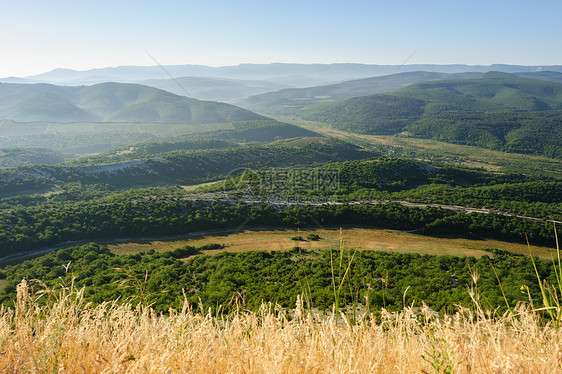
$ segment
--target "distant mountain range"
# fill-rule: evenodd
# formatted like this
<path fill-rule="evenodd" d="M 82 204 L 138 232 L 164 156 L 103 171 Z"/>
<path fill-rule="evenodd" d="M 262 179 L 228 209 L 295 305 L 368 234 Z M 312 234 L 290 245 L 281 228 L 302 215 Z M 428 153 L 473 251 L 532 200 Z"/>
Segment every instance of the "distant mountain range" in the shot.
<path fill-rule="evenodd" d="M 0 87 L 0 118 L 21 122 L 52 122 L 59 123 L 82 122 L 183 123 L 222 123 L 236 121 L 261 120 L 266 118 L 241 108 L 226 104 L 192 99 L 154 88 L 135 84 L 113 83 L 104 83 L 91 86 L 70 87 L 45 84 L 16 84 L 2 83 Z"/>
<path fill-rule="evenodd" d="M 203 100 L 207 100 L 225 102 L 230 102 L 234 100 L 246 98 L 246 97 L 272 91 L 276 91 L 289 87 L 285 85 L 268 81 L 246 80 L 239 80 L 220 78 L 190 77 L 181 77 L 176 79 L 150 80 L 141 81 L 137 83 L 161 89 L 183 96 L 187 96 Z"/>
<path fill-rule="evenodd" d="M 138 80 L 147 85 L 112 82 L 78 86 L 43 84 L 0 83 L 0 128 L 16 129 L 20 122 L 92 124 L 89 136 L 84 127 L 74 131 L 83 137 L 72 144 L 64 139 L 64 129 L 46 129 L 44 134 L 10 136 L 0 133 L 0 145 L 22 147 L 32 142 L 33 146 L 87 154 L 91 146 L 97 152 L 142 141 L 169 140 L 181 138 L 205 137 L 244 143 L 265 142 L 283 138 L 318 135 L 300 128 L 275 121 L 254 112 L 270 115 L 288 115 L 310 121 L 328 124 L 343 130 L 366 134 L 392 135 L 399 134 L 510 151 L 542 154 L 552 157 L 562 157 L 562 66 L 527 66 L 505 65 L 480 66 L 458 65 L 418 65 L 390 66 L 351 64 L 274 64 L 262 65 L 247 64 L 220 68 L 188 65 L 160 67 L 124 67 L 97 69 L 83 72 L 61 69 L 25 79 L 76 82 L 103 80 Z M 98 140 L 90 145 L 86 138 L 94 135 L 94 123 L 119 123 L 118 127 L 105 129 L 95 134 Z M 159 129 L 127 129 L 124 124 L 157 124 Z M 232 101 L 246 109 L 229 104 L 195 99 L 187 96 L 201 97 Z M 295 79 L 301 87 L 313 82 L 331 82 L 306 88 L 283 88 L 295 84 Z M 161 124 L 181 124 L 179 128 L 170 127 L 163 136 Z M 37 136 L 49 137 L 49 143 L 37 142 Z M 10 77 L 9 82 L 21 82 L 20 78 Z"/>
<path fill-rule="evenodd" d="M 431 81 L 413 84 L 384 94 L 377 94 L 352 98 L 325 104 L 317 104 L 302 110 L 298 115 L 303 119 L 328 123 L 339 129 L 366 134 L 396 134 L 404 132 L 412 136 L 510 151 L 544 154 L 553 157 L 562 157 L 562 83 L 524 78 L 511 74 L 496 72 L 489 72 L 472 79 L 460 79 Z"/>
<path fill-rule="evenodd" d="M 121 82 L 138 82 L 151 79 L 169 79 L 168 73 L 176 78 L 183 77 L 207 77 L 250 80 L 264 80 L 296 87 L 302 87 L 313 86 L 350 80 L 406 72 L 420 71 L 450 73 L 499 71 L 512 73 L 533 72 L 538 70 L 562 72 L 562 66 L 528 66 L 497 64 L 488 66 L 455 64 L 449 65 L 420 64 L 406 65 L 381 65 L 346 63 L 332 64 L 307 64 L 273 63 L 271 64 L 242 64 L 234 66 L 213 67 L 198 65 L 166 65 L 163 70 L 160 66 L 125 66 L 101 68 L 82 71 L 61 68 L 48 72 L 24 78 L 32 82 L 45 82 L 57 84 L 92 84 L 110 81 Z"/>

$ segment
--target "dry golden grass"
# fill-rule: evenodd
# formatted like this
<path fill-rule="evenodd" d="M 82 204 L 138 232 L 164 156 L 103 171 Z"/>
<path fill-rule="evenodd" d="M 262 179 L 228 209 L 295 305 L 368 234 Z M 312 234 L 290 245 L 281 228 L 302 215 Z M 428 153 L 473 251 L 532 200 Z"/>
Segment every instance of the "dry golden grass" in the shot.
<path fill-rule="evenodd" d="M 227 316 L 214 317 L 209 314 L 198 314 L 187 308 L 163 317 L 144 307 L 133 308 L 129 305 L 106 304 L 96 307 L 84 305 L 78 292 L 62 292 L 57 301 L 46 308 L 37 306 L 26 283 L 18 285 L 18 298 L 15 310 L 5 309 L 0 310 L 0 373 L 40 372 L 81 373 L 421 373 L 444 372 L 467 373 L 550 373 L 562 371 L 562 352 L 560 344 L 560 333 L 548 324 L 542 324 L 535 312 L 521 307 L 516 312 L 495 318 L 465 310 L 441 319 L 426 308 L 418 312 L 408 309 L 396 314 L 383 313 L 380 322 L 368 315 L 358 324 L 349 325 L 338 323 L 332 319 L 318 319 L 304 310 L 299 302 L 290 320 L 282 310 L 270 312 L 265 305 L 259 313 L 240 312 Z"/>
<path fill-rule="evenodd" d="M 340 248 L 340 229 L 306 230 L 259 230 L 255 229 L 233 233 L 215 234 L 170 241 L 153 241 L 118 243 L 108 245 L 109 249 L 116 254 L 127 254 L 154 249 L 156 251 L 166 251 L 175 249 L 186 244 L 198 247 L 210 243 L 226 244 L 226 248 L 221 251 L 234 252 L 243 252 L 253 250 L 275 250 L 282 251 L 291 249 L 297 245 L 308 250 L 317 249 Z M 433 255 L 470 256 L 479 257 L 491 254 L 485 250 L 493 248 L 528 255 L 529 251 L 526 245 L 492 240 L 473 240 L 458 238 L 442 238 L 423 236 L 410 233 L 387 230 L 383 230 L 359 228 L 343 228 L 342 232 L 346 247 L 367 250 L 377 250 L 398 253 L 417 253 Z M 547 247 L 531 246 L 534 255 L 543 258 L 550 259 L 553 250 Z M 310 233 L 317 233 L 322 239 L 318 241 L 297 242 L 289 239 L 294 236 L 301 236 L 305 238 Z M 203 252 L 209 254 L 220 252 L 217 250 Z"/>

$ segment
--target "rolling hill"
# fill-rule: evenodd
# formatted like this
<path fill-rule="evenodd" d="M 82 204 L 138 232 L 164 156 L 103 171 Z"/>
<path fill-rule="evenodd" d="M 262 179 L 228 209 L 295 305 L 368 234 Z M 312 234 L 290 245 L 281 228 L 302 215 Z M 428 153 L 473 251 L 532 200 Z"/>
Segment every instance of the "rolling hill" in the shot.
<path fill-rule="evenodd" d="M 353 98 L 333 103 L 315 105 L 300 112 L 302 119 L 328 123 L 339 129 L 366 134 L 393 134 L 404 133 L 411 136 L 517 152 L 543 154 L 552 157 L 562 157 L 562 83 L 523 78 L 507 73 L 490 72 L 473 79 L 458 79 L 418 83 L 386 93 Z"/>
<path fill-rule="evenodd" d="M 369 158 L 379 154 L 365 150 L 353 144 L 331 138 L 313 137 L 281 140 L 264 145 L 224 147 L 229 144 L 214 142 L 206 144 L 188 143 L 163 144 L 134 147 L 128 152 L 113 152 L 97 156 L 78 159 L 62 165 L 28 166 L 17 168 L 0 170 L 0 198 L 21 193 L 26 190 L 47 190 L 53 186 L 67 183 L 98 184 L 121 188 L 166 184 L 195 184 L 222 179 L 232 171 L 242 167 L 254 169 L 280 167 L 306 167 L 321 163 Z M 203 149 L 205 146 L 212 149 Z"/>
<path fill-rule="evenodd" d="M 558 71 L 539 71 L 535 72 L 522 72 L 514 74 L 520 77 L 534 79 L 550 81 L 555 82 L 562 82 L 562 73 Z"/>
<path fill-rule="evenodd" d="M 285 139 L 299 137 L 314 137 L 319 135 L 315 132 L 296 126 L 272 120 L 235 121 L 226 123 L 195 124 L 129 123 L 93 123 L 89 122 L 73 123 L 20 123 L 7 120 L 0 120 L 0 148 L 46 148 L 59 152 L 77 154 L 90 154 L 103 152 L 122 147 L 127 147 L 141 143 L 166 142 L 201 139 L 215 139 L 238 143 L 265 143 L 280 139 Z"/>
<path fill-rule="evenodd" d="M 437 72 L 415 71 L 354 80 L 328 85 L 303 88 L 290 88 L 252 96 L 242 100 L 234 101 L 233 103 L 246 109 L 269 115 L 298 115 L 303 110 L 313 105 L 321 103 L 327 103 L 343 99 L 368 95 L 378 93 L 385 93 L 417 83 L 432 81 L 478 78 L 482 73 L 472 72 L 450 74 Z M 562 73 L 551 71 L 541 71 L 539 72 L 528 72 L 516 73 L 515 75 L 525 78 L 556 82 L 562 82 Z"/>
<path fill-rule="evenodd" d="M 453 74 L 420 71 L 416 72 L 410 72 L 353 80 L 335 84 L 304 88 L 290 88 L 249 97 L 243 100 L 235 101 L 235 104 L 250 110 L 273 115 L 294 115 L 306 108 L 315 104 L 371 94 L 388 92 L 417 82 L 477 76 L 481 73 L 463 73 Z"/>
<path fill-rule="evenodd" d="M 455 109 L 484 112 L 512 110 L 525 111 L 537 111 L 557 109 L 562 109 L 562 84 L 553 82 L 518 77 L 512 74 L 497 72 L 488 72 L 474 79 L 463 79 L 435 82 L 427 82 L 415 84 L 392 92 L 395 96 L 409 97 L 435 103 L 437 107 L 444 105 Z"/>
<path fill-rule="evenodd" d="M 26 165 L 38 165 L 57 164 L 65 161 L 71 157 L 69 155 L 65 155 L 51 150 L 38 148 L 5 148 L 0 150 L 0 168 L 8 168 Z"/>
<path fill-rule="evenodd" d="M 261 120 L 265 118 L 250 111 L 226 104 L 192 99 L 154 88 L 135 84 L 113 83 L 102 83 L 91 86 L 58 86 L 47 84 L 0 84 L 0 118 L 21 122 L 44 122 L 65 123 L 88 122 L 122 122 L 145 123 L 184 123 L 188 124 L 223 123 L 234 121 Z"/>

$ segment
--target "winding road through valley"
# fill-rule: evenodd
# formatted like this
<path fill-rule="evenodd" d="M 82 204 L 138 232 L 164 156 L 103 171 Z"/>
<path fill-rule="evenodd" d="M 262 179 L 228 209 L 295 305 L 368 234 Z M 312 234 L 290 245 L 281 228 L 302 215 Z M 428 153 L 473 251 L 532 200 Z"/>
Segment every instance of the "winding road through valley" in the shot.
<path fill-rule="evenodd" d="M 110 243 L 120 243 L 134 241 L 173 240 L 206 235 L 237 232 L 249 228 L 242 224 L 239 228 L 213 229 L 166 236 L 132 237 L 110 238 L 92 238 L 72 241 L 68 241 L 51 246 L 32 250 L 21 253 L 0 257 L 0 266 L 21 262 L 21 261 L 48 253 L 52 251 L 73 246 L 83 245 L 91 242 Z M 237 199 L 237 201 L 249 204 L 261 204 L 266 202 L 270 205 L 281 208 L 291 206 L 298 206 L 330 204 L 354 204 L 358 205 L 371 204 L 376 204 L 397 203 L 404 206 L 422 208 L 432 207 L 450 210 L 463 214 L 479 213 L 484 214 L 494 213 L 509 216 L 514 216 L 521 219 L 543 222 L 544 220 L 540 218 L 517 215 L 511 213 L 483 208 L 477 208 L 464 206 L 432 203 L 422 203 L 405 201 L 389 200 L 362 200 L 341 202 L 335 201 L 324 201 L 320 202 L 316 201 L 299 200 L 291 201 L 266 201 L 253 198 Z M 181 197 L 181 200 L 188 201 L 232 201 L 232 197 L 227 196 L 225 193 L 215 193 L 188 194 Z M 141 199 L 151 199 L 166 200 L 177 199 L 179 196 L 149 196 Z M 251 227 L 251 229 L 276 229 L 272 228 Z M 561 221 L 548 220 L 561 225 Z M 407 232 L 414 232 L 418 230 L 400 230 Z M 133 199 L 125 202 L 134 202 L 140 199 Z"/>

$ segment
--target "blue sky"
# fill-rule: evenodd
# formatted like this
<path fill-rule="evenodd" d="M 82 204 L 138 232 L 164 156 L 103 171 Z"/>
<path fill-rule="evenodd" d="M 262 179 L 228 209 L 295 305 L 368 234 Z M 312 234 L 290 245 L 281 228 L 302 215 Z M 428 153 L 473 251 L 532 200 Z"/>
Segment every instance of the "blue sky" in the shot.
<path fill-rule="evenodd" d="M 149 51 L 161 64 L 201 64 L 217 66 L 250 63 L 287 62 L 314 63 L 354 62 L 380 64 L 401 64 L 409 58 L 407 64 L 434 63 L 553 65 L 562 63 L 562 1 L 529 2 L 513 1 L 353 1 L 200 1 L 58 1 L 1 1 L 0 24 L 0 77 L 30 75 L 61 67 L 83 70 L 99 67 L 126 65 L 155 65 L 145 51 Z"/>

